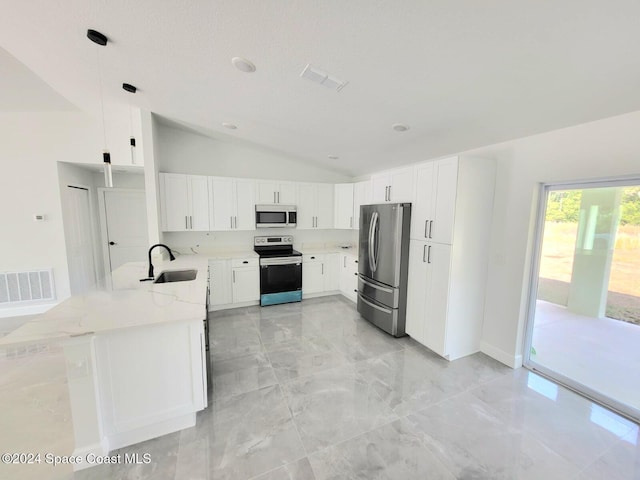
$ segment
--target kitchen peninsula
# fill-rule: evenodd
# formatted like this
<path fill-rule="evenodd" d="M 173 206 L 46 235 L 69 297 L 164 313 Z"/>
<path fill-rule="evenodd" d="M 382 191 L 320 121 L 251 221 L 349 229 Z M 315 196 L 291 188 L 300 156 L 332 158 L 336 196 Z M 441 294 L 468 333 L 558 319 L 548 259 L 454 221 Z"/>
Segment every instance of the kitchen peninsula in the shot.
<path fill-rule="evenodd" d="M 196 425 L 196 412 L 207 407 L 207 372 L 204 323 L 208 285 L 208 259 L 197 256 L 182 256 L 171 262 L 155 262 L 156 273 L 185 269 L 198 270 L 194 280 L 169 283 L 140 282 L 147 274 L 147 263 L 129 263 L 114 271 L 111 280 L 112 288 L 72 297 L 0 339 L 0 347 L 60 342 L 64 350 L 75 440 L 74 456 L 85 458 L 90 454 L 101 456 L 119 448 Z M 83 461 L 74 465 L 75 470 L 91 467 L 90 463 Z"/>

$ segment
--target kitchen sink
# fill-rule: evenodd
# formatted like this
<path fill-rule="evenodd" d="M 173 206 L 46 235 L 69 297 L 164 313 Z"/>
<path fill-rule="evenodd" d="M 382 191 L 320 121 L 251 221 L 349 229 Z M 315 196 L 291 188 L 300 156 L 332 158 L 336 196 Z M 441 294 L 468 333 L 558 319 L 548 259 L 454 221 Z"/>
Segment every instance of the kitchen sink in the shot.
<path fill-rule="evenodd" d="M 154 283 L 168 283 L 177 282 L 190 281 L 195 279 L 197 275 L 197 269 L 189 269 L 187 270 L 165 271 L 160 274 Z"/>

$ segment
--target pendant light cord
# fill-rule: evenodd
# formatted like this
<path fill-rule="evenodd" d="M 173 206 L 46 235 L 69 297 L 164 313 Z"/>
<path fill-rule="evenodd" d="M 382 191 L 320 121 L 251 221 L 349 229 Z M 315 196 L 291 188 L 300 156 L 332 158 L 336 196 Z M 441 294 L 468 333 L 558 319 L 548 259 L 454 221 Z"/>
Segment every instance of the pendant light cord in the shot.
<path fill-rule="evenodd" d="M 102 81 L 101 66 L 99 49 L 100 48 L 96 49 L 98 69 L 98 79 L 99 87 L 100 101 L 102 120 L 102 125 L 104 146 L 104 150 L 107 150 L 106 127 L 105 124 L 104 101 L 103 96 L 103 86 Z"/>

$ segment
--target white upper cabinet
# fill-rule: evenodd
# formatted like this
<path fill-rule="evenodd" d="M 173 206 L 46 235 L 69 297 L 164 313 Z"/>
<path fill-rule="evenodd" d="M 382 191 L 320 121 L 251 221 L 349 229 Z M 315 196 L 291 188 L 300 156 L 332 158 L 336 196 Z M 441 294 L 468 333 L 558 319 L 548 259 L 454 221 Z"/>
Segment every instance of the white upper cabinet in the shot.
<path fill-rule="evenodd" d="M 334 184 L 299 183 L 298 185 L 297 204 L 297 229 L 334 229 Z"/>
<path fill-rule="evenodd" d="M 371 189 L 372 203 L 382 203 L 389 202 L 394 203 L 413 202 L 414 172 L 414 167 L 409 167 L 380 173 L 372 176 L 371 181 Z"/>
<path fill-rule="evenodd" d="M 210 218 L 209 211 L 209 203 L 208 180 L 206 176 L 165 173 L 159 173 L 162 231 L 208 231 Z"/>
<path fill-rule="evenodd" d="M 296 191 L 296 184 L 293 182 L 266 181 L 261 180 L 257 181 L 256 196 L 256 204 L 272 204 L 295 205 L 297 204 Z"/>
<path fill-rule="evenodd" d="M 239 230 L 255 230 L 255 185 L 252 180 L 242 179 L 234 179 L 222 177 L 209 177 L 209 185 L 211 201 L 210 209 L 211 215 L 211 230 L 216 231 Z"/>
<path fill-rule="evenodd" d="M 335 207 L 334 216 L 336 229 L 350 229 L 354 228 L 354 184 L 335 184 Z"/>
<path fill-rule="evenodd" d="M 453 157 L 424 164 L 416 167 L 416 181 L 415 200 L 412 207 L 411 238 L 419 240 L 426 240 L 438 243 L 451 244 L 453 240 L 453 232 L 456 202 L 458 169 L 458 157 Z"/>
<path fill-rule="evenodd" d="M 354 184 L 354 211 L 353 218 L 354 216 L 353 225 L 353 229 L 359 229 L 360 207 L 363 205 L 371 204 L 372 202 L 371 196 L 372 190 L 370 181 L 362 181 Z"/>

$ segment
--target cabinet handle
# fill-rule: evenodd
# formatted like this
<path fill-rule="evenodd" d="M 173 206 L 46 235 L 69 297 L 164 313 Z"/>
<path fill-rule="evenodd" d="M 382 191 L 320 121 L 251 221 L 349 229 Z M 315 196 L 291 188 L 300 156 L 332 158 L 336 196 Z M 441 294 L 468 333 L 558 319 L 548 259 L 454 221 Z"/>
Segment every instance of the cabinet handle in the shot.
<path fill-rule="evenodd" d="M 243 264 L 248 264 L 249 262 L 245 260 L 244 262 L 243 260 Z"/>
<path fill-rule="evenodd" d="M 387 201 L 388 187 L 389 186 L 385 186 L 385 196 L 384 200 Z"/>
<path fill-rule="evenodd" d="M 234 284 L 235 282 L 235 270 L 232 271 L 233 280 L 232 280 Z"/>
<path fill-rule="evenodd" d="M 276 200 L 276 193 L 274 190 L 273 194 L 274 204 L 277 203 Z"/>
<path fill-rule="evenodd" d="M 321 264 L 321 274 L 324 275 L 324 264 Z"/>
<path fill-rule="evenodd" d="M 344 256 L 343 259 L 343 267 L 346 268 L 346 256 Z"/>
<path fill-rule="evenodd" d="M 188 218 L 189 217 L 185 216 L 185 230 L 188 229 Z"/>
<path fill-rule="evenodd" d="M 237 217 L 235 216 L 233 217 L 234 229 L 237 229 Z"/>
<path fill-rule="evenodd" d="M 233 217 L 230 217 L 230 228 L 233 229 Z"/>
<path fill-rule="evenodd" d="M 429 246 L 428 249 L 427 259 L 427 263 L 431 264 L 430 258 L 431 246 Z"/>
<path fill-rule="evenodd" d="M 388 200 L 391 201 L 391 188 L 393 187 L 389 186 L 388 188 L 389 188 L 388 192 L 389 190 L 388 198 L 389 196 Z"/>
<path fill-rule="evenodd" d="M 277 192 L 277 198 L 279 204 L 280 202 L 280 192 Z"/>
<path fill-rule="evenodd" d="M 429 232 L 429 237 L 431 240 L 432 236 L 432 232 L 433 220 L 430 221 Z"/>
<path fill-rule="evenodd" d="M 427 232 L 429 221 L 427 220 L 425 220 L 424 235 L 425 238 L 428 238 L 428 234 Z"/>
<path fill-rule="evenodd" d="M 193 225 L 192 216 L 189 216 L 190 222 L 190 228 L 193 229 Z"/>
<path fill-rule="evenodd" d="M 427 262 L 426 261 L 425 258 L 427 245 L 425 244 L 423 247 L 423 263 Z"/>
<path fill-rule="evenodd" d="M 311 260 L 315 259 L 315 256 L 311 256 L 310 259 L 313 259 Z"/>

